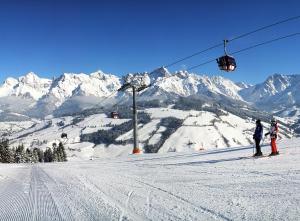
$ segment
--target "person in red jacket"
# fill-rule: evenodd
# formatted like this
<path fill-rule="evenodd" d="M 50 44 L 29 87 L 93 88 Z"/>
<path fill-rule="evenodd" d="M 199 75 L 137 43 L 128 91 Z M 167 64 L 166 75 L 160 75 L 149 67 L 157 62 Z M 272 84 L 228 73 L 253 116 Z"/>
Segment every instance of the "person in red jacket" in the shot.
<path fill-rule="evenodd" d="M 271 141 L 271 148 L 272 152 L 271 152 L 270 156 L 276 155 L 280 154 L 279 153 L 277 149 L 276 141 L 278 134 L 278 125 L 276 120 L 274 119 L 272 119 L 271 122 L 271 126 L 269 132 L 265 134 L 265 136 L 270 135 Z"/>

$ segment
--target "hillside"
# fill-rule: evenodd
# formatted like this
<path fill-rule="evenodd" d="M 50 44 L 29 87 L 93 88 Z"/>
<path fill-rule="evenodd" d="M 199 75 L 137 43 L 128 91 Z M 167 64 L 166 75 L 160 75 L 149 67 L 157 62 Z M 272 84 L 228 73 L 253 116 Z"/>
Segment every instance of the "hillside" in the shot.
<path fill-rule="evenodd" d="M 249 145 L 253 142 L 252 137 L 255 126 L 255 120 L 249 117 L 241 116 L 236 115 L 224 110 L 213 111 L 213 109 L 203 110 L 184 110 L 168 108 L 149 108 L 139 111 L 139 134 L 140 148 L 146 153 L 182 152 L 213 149 L 223 147 L 232 147 Z M 33 148 L 36 147 L 44 149 L 51 147 L 53 143 L 63 142 L 66 148 L 70 160 L 87 159 L 108 156 L 113 156 L 126 155 L 131 152 L 132 146 L 132 123 L 128 112 L 129 118 L 113 119 L 103 113 L 84 116 L 68 116 L 60 118 L 53 118 L 29 124 L 30 128 L 21 130 L 12 134 L 8 137 L 12 146 L 16 146 L 21 142 L 27 147 Z M 280 139 L 284 138 L 288 138 L 293 135 L 289 129 L 284 124 L 280 124 Z M 267 131 L 269 126 L 268 122 L 263 122 L 265 131 Z M 68 138 L 61 138 L 61 133 L 66 133 Z"/>

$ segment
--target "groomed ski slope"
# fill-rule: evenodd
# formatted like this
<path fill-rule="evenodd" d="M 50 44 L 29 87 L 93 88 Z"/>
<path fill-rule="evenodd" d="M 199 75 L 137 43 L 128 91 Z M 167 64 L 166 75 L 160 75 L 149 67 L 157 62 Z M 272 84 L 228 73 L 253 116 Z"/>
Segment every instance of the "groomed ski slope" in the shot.
<path fill-rule="evenodd" d="M 300 220 L 300 138 L 279 142 L 279 148 L 281 155 L 271 158 L 267 157 L 256 159 L 251 158 L 252 152 L 252 147 L 246 147 L 219 149 L 199 152 L 133 155 L 110 159 L 102 159 L 62 163 L 26 165 L 16 164 L 0 164 L 0 220 L 117 220 L 235 220 Z M 266 155 L 270 150 L 269 146 L 261 148 Z"/>

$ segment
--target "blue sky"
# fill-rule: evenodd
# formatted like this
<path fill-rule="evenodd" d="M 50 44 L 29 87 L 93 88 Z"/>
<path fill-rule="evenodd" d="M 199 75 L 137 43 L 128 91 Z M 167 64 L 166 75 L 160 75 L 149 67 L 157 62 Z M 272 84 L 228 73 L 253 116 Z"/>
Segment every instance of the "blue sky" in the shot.
<path fill-rule="evenodd" d="M 217 0 L 213 1 L 169 0 L 134 0 L 80 1 L 76 0 L 26 1 L 2 0 L 0 10 L 0 80 L 2 81 L 9 76 L 17 77 L 32 71 L 43 77 L 50 77 L 57 76 L 64 72 L 81 72 L 88 73 L 98 70 L 119 75 L 123 75 L 132 72 L 150 71 L 156 68 L 220 42 L 225 38 L 231 38 L 265 25 L 300 14 L 300 2 L 296 0 L 275 1 L 237 0 L 225 1 Z M 235 56 L 238 64 L 237 72 L 225 73 L 218 70 L 215 62 L 198 68 L 192 71 L 200 74 L 221 75 L 236 81 L 243 81 L 251 83 L 261 82 L 269 75 L 274 73 L 293 74 L 300 74 L 299 54 L 300 50 L 300 37 L 298 36 L 254 49 Z M 233 42 L 228 47 L 229 53 L 270 39 L 300 31 L 300 19 L 272 28 Z M 170 71 L 178 70 L 192 66 L 222 55 L 223 49 L 219 48 L 171 67 Z"/>

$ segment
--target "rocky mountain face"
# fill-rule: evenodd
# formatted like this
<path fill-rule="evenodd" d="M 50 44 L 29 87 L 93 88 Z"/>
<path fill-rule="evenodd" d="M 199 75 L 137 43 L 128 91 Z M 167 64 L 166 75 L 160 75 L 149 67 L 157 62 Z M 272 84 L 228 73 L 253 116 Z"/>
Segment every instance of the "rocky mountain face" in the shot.
<path fill-rule="evenodd" d="M 300 96 L 297 92 L 300 87 L 300 75 L 288 75 L 274 74 L 266 79 L 263 83 L 252 86 L 244 89 L 240 91 L 241 96 L 247 101 L 251 102 L 259 106 L 265 107 L 268 106 L 272 109 L 280 110 L 291 106 L 300 103 Z"/>
<path fill-rule="evenodd" d="M 182 71 L 171 73 L 165 68 L 159 68 L 150 73 L 143 73 L 139 74 L 146 82 L 151 83 L 151 87 L 139 93 L 139 99 L 144 100 L 161 100 L 174 101 L 180 98 L 190 96 L 203 98 L 220 102 L 236 102 L 240 103 L 274 113 L 284 117 L 298 117 L 300 101 L 300 95 L 297 93 L 300 87 L 300 75 L 287 75 L 275 74 L 270 76 L 262 83 L 253 86 L 243 82 L 236 83 L 228 79 L 218 76 L 213 76 L 199 75 Z M 14 112 L 35 117 L 44 117 L 50 114 L 71 111 L 78 111 L 92 107 L 96 104 L 101 105 L 101 100 L 113 94 L 111 99 L 119 101 L 131 95 L 128 93 L 121 92 L 112 94 L 122 85 L 122 78 L 111 74 L 106 74 L 100 71 L 89 74 L 83 74 L 65 73 L 53 80 L 42 78 L 31 72 L 17 79 L 13 78 L 7 78 L 0 87 L 0 109 L 4 112 Z M 16 108 L 15 105 L 15 100 L 22 100 Z M 110 105 L 109 101 L 104 105 Z M 129 77 L 134 78 L 135 74 Z"/>

